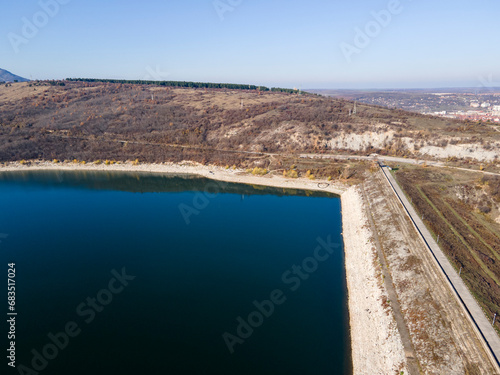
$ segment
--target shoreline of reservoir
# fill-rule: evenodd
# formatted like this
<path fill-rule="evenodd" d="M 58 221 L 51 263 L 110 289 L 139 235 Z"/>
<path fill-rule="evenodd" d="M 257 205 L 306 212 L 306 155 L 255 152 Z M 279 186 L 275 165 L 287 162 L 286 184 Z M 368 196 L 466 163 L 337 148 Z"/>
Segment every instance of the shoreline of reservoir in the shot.
<path fill-rule="evenodd" d="M 134 172 L 168 174 L 181 174 L 196 175 L 210 179 L 225 182 L 267 186 L 279 188 L 286 188 L 319 191 L 331 193 L 340 196 L 347 190 L 348 186 L 340 182 L 336 182 L 319 180 L 311 180 L 304 178 L 299 178 L 295 179 L 272 175 L 258 176 L 247 173 L 241 169 L 228 169 L 216 166 L 206 166 L 196 163 L 190 162 L 134 165 L 130 163 L 110 164 L 112 165 L 98 164 L 56 163 L 41 161 L 39 162 L 35 161 L 28 164 L 22 164 L 18 162 L 12 162 L 0 167 L 0 172 L 56 170 L 57 171 L 94 171 L 117 172 Z"/>
<path fill-rule="evenodd" d="M 342 221 L 348 298 L 353 374 L 373 374 L 408 373 L 408 366 L 402 339 L 390 304 L 389 295 L 384 283 L 384 278 L 375 243 L 374 236 L 370 225 L 367 207 L 359 188 L 355 186 L 349 189 L 341 196 L 342 206 Z"/>
<path fill-rule="evenodd" d="M 92 171 L 115 172 L 133 172 L 186 175 L 195 175 L 224 182 L 266 186 L 288 189 L 297 189 L 332 193 L 340 197 L 342 210 L 342 222 L 345 258 L 345 265 L 348 294 L 348 302 L 352 365 L 354 374 L 394 373 L 406 370 L 406 359 L 401 339 L 392 312 L 386 306 L 387 295 L 378 263 L 372 234 L 369 225 L 366 207 L 358 188 L 338 181 L 309 180 L 304 178 L 292 179 L 279 176 L 255 176 L 240 169 L 230 169 L 214 166 L 206 166 L 192 162 L 132 165 L 132 163 L 124 163 L 108 165 L 98 164 L 57 163 L 42 161 L 32 161 L 25 164 L 13 162 L 0 166 L 0 172 L 31 171 Z"/>

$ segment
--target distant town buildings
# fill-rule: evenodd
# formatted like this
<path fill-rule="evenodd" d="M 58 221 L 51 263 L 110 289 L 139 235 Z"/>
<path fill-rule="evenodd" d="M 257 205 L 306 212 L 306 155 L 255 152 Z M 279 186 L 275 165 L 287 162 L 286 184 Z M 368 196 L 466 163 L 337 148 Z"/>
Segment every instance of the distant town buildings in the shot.
<path fill-rule="evenodd" d="M 453 111 L 449 112 L 445 111 L 426 113 L 431 115 L 450 118 L 454 118 L 464 120 L 476 121 L 489 122 L 487 121 L 499 123 L 500 121 L 500 111 L 493 111 L 471 110 L 466 111 Z"/>
<path fill-rule="evenodd" d="M 496 123 L 500 124 L 500 92 L 491 90 L 480 92 L 471 88 L 470 91 L 460 89 L 453 92 L 435 92 L 420 90 L 356 91 L 351 92 L 346 91 L 336 95 L 330 94 L 331 96 L 342 97 L 355 102 L 372 104 L 390 108 L 396 108 L 419 113 L 449 118 L 454 118 L 464 120 L 488 122 Z"/>

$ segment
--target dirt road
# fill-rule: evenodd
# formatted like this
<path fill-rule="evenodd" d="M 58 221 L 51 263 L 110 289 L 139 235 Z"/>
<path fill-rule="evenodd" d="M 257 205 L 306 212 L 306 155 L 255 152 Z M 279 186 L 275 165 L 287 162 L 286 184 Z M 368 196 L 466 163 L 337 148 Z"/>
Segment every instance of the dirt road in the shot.
<path fill-rule="evenodd" d="M 387 179 L 411 220 L 417 229 L 421 237 L 429 251 L 436 260 L 445 277 L 449 282 L 450 286 L 457 295 L 458 301 L 456 302 L 462 303 L 466 311 L 470 316 L 473 322 L 477 326 L 480 335 L 484 338 L 485 342 L 486 350 L 491 351 L 493 361 L 497 363 L 500 356 L 500 338 L 497 334 L 470 292 L 434 239 L 406 197 L 394 178 L 386 167 L 382 167 L 382 171 Z"/>
<path fill-rule="evenodd" d="M 483 346 L 476 330 L 462 307 L 457 301 L 436 261 L 425 245 L 381 171 L 373 173 L 367 180 L 364 185 L 382 251 L 393 282 L 405 323 L 408 329 L 420 371 L 424 374 L 499 374 Z"/>

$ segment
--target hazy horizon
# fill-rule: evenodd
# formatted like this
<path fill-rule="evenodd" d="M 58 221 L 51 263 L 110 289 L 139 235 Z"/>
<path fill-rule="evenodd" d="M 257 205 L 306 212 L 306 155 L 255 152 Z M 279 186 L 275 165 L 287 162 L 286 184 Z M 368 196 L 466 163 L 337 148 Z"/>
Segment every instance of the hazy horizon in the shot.
<path fill-rule="evenodd" d="M 174 3 L 155 0 L 145 4 L 126 1 L 110 1 L 105 4 L 92 0 L 83 3 L 70 0 L 31 0 L 20 3 L 11 2 L 3 5 L 5 17 L 0 27 L 1 67 L 29 79 L 61 79 L 73 77 L 231 82 L 270 86 L 315 89 L 486 87 L 500 86 L 500 68 L 496 63 L 500 57 L 500 51 L 492 45 L 490 36 L 496 34 L 496 15 L 500 9 L 500 4 L 492 0 L 471 1 L 413 2 L 409 0 L 361 1 L 354 7 L 347 3 L 317 0 L 307 3 L 295 0 L 270 2 L 236 0 L 215 0 Z"/>
<path fill-rule="evenodd" d="M 398 87 L 394 86 L 364 87 L 363 86 L 357 87 L 348 87 L 338 86 L 338 87 L 323 85 L 324 87 L 319 86 L 309 87 L 285 86 L 288 88 L 299 88 L 304 91 L 311 90 L 353 91 L 380 91 L 384 90 L 388 91 L 395 90 L 399 91 L 410 90 L 424 90 L 469 89 L 500 90 L 500 86 L 491 87 L 482 85 L 474 86 L 453 85 L 445 86 L 437 86 L 433 87 L 424 85 L 420 86 L 404 86 Z M 57 78 L 47 78 L 43 79 L 33 78 L 29 80 L 63 80 L 71 78 L 93 79 L 126 80 L 162 81 L 171 81 L 169 80 L 161 80 L 134 78 L 101 77 L 96 77 L 74 76 L 75 77 Z M 183 79 L 177 79 L 174 81 L 197 82 L 224 83 L 227 84 L 247 84 L 251 85 L 275 87 L 277 85 L 266 85 L 256 82 L 244 82 L 214 81 L 204 80 L 194 81 Z M 4 69 L 12 74 L 19 75 L 8 69 Z"/>

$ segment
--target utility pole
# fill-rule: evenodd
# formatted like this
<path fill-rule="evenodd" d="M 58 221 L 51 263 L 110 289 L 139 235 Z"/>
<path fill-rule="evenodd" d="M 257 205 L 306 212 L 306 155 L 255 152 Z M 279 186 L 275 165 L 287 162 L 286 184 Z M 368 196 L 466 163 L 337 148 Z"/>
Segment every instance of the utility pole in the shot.
<path fill-rule="evenodd" d="M 494 326 L 496 319 L 497 313 L 495 313 L 494 316 L 492 324 Z"/>
<path fill-rule="evenodd" d="M 461 267 L 459 272 L 459 276 L 461 276 L 462 268 L 464 267 Z"/>

